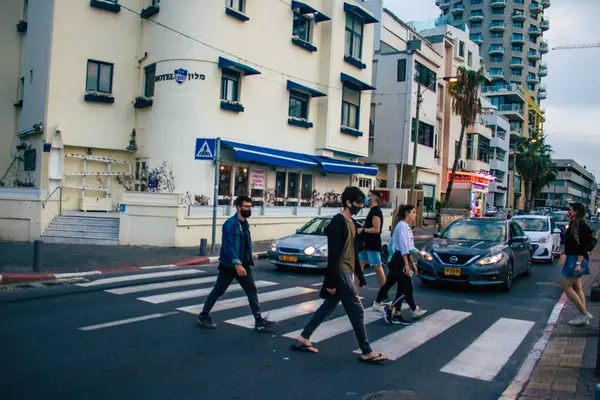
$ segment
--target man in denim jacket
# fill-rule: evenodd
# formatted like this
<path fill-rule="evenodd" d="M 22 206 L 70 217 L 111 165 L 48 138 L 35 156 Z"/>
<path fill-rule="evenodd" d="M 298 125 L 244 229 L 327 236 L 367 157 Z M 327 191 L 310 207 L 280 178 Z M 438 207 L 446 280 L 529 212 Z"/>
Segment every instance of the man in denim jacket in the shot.
<path fill-rule="evenodd" d="M 215 285 L 208 297 L 200 314 L 197 319 L 198 324 L 207 328 L 213 329 L 217 327 L 209 314 L 217 301 L 226 291 L 235 278 L 247 295 L 250 307 L 255 318 L 255 328 L 260 331 L 267 330 L 275 324 L 261 316 L 257 290 L 255 284 L 251 267 L 254 265 L 252 254 L 252 244 L 249 226 L 247 219 L 251 216 L 252 202 L 248 196 L 238 196 L 235 201 L 237 213 L 226 221 L 222 229 L 222 243 L 219 261 L 219 274 Z"/>

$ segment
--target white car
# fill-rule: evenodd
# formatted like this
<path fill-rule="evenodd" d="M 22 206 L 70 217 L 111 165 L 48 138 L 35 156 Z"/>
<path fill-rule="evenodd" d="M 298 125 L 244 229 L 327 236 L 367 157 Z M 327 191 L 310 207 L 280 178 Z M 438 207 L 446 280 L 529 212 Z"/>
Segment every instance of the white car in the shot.
<path fill-rule="evenodd" d="M 543 215 L 524 215 L 515 217 L 511 220 L 519 224 L 532 243 L 532 250 L 533 252 L 532 259 L 537 260 L 541 260 L 552 263 L 555 256 L 561 256 L 561 232 L 551 217 Z"/>

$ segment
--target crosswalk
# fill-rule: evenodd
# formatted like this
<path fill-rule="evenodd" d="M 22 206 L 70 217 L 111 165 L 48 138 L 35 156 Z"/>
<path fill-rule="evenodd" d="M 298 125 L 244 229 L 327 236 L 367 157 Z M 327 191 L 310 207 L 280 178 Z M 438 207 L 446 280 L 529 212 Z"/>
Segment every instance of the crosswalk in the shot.
<path fill-rule="evenodd" d="M 78 328 L 89 332 L 157 319 L 177 314 L 181 312 L 196 315 L 201 311 L 204 305 L 201 301 L 209 294 L 216 279 L 214 275 L 208 276 L 206 271 L 199 269 L 165 271 L 102 279 L 78 285 L 85 287 L 122 283 L 130 286 L 105 289 L 106 293 L 154 305 L 173 305 L 172 312 L 160 312 Z M 459 347 L 443 367 L 439 369 L 441 373 L 483 381 L 493 381 L 527 337 L 534 326 L 534 321 L 500 318 L 464 347 Z M 421 320 L 407 327 L 394 326 L 392 330 L 380 337 L 370 337 L 373 350 L 385 354 L 391 361 L 398 361 L 414 351 L 427 345 L 436 338 L 444 335 L 457 343 L 452 332 L 474 316 L 471 312 L 443 308 L 433 311 Z M 266 280 L 258 280 L 254 283 L 259 290 L 259 300 L 266 316 L 270 319 L 278 322 L 277 333 L 287 340 L 293 340 L 301 333 L 301 329 L 286 330 L 287 322 L 291 320 L 294 327 L 302 326 L 323 301 L 319 296 L 319 290 L 312 285 L 281 288 L 278 283 Z M 212 313 L 227 313 L 218 318 L 231 326 L 254 329 L 254 317 L 249 313 L 247 298 L 238 284 L 232 284 L 224 295 L 213 308 Z M 349 319 L 344 315 L 326 320 L 313 334 L 310 341 L 317 343 L 344 337 L 354 340 Z M 384 314 L 372 308 L 365 308 L 364 320 L 367 327 L 382 320 Z M 145 283 L 152 279 L 175 277 L 182 279 L 167 282 Z"/>

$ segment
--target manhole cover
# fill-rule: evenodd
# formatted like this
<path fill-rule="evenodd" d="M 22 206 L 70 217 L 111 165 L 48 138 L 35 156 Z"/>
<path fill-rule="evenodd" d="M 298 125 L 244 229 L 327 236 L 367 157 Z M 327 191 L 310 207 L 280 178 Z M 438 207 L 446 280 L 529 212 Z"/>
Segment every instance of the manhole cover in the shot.
<path fill-rule="evenodd" d="M 390 391 L 382 392 L 375 394 L 367 396 L 364 400 L 437 400 L 433 398 L 421 395 L 420 395 L 412 391 L 399 390 L 401 391 Z"/>

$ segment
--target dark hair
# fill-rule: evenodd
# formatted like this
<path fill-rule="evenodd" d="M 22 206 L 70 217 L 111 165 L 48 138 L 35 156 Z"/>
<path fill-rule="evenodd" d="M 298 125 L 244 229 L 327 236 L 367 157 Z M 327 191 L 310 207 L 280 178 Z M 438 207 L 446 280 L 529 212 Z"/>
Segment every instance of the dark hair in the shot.
<path fill-rule="evenodd" d="M 400 205 L 396 210 L 394 213 L 392 223 L 392 230 L 394 229 L 398 222 L 403 220 L 406 218 L 407 214 L 411 212 L 411 211 L 416 208 L 412 205 Z"/>
<path fill-rule="evenodd" d="M 355 202 L 364 203 L 366 197 L 362 191 L 362 190 L 357 187 L 352 186 L 346 187 L 342 194 L 341 200 L 344 208 L 347 208 L 346 202 L 349 201 L 351 204 Z"/>
<path fill-rule="evenodd" d="M 572 203 L 570 206 L 576 214 L 572 220 L 572 224 L 570 224 L 570 228 L 571 233 L 579 244 L 579 233 L 581 222 L 585 221 L 586 214 L 586 210 L 585 206 L 581 203 Z"/>
<path fill-rule="evenodd" d="M 252 205 L 252 199 L 248 196 L 238 196 L 235 201 L 235 206 L 237 207 L 241 207 L 243 203 L 251 203 Z"/>

